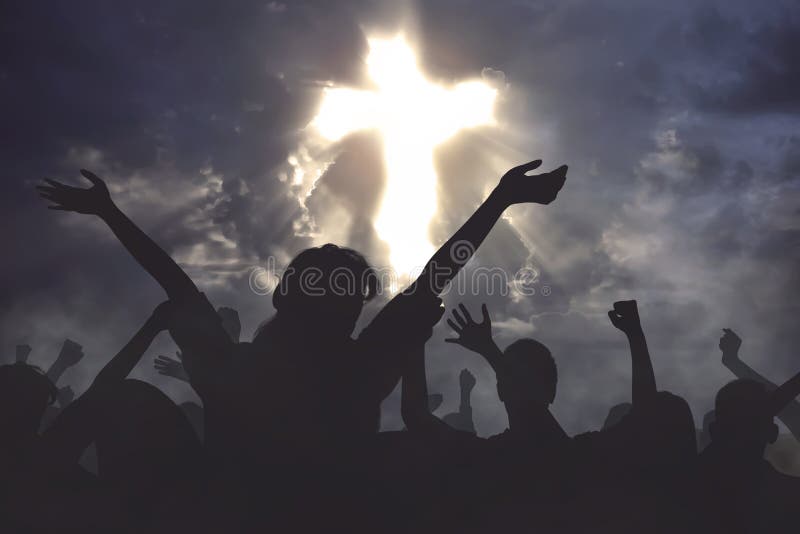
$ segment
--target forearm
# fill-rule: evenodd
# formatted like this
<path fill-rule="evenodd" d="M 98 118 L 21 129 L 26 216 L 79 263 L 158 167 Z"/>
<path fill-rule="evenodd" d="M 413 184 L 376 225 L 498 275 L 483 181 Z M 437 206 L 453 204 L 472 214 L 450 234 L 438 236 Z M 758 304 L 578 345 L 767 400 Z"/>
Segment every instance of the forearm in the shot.
<path fill-rule="evenodd" d="M 459 412 L 465 415 L 471 415 L 472 410 L 471 403 L 471 395 L 472 389 L 462 387 L 460 391 L 460 397 Z"/>
<path fill-rule="evenodd" d="M 421 345 L 410 353 L 406 372 L 403 376 L 402 383 L 401 415 L 408 430 L 416 432 L 432 432 L 446 425 L 428 410 L 427 401 L 428 396 L 426 380 L 424 346 Z"/>
<path fill-rule="evenodd" d="M 92 389 L 104 388 L 124 380 L 130 373 L 139 361 L 156 336 L 160 332 L 160 328 L 156 325 L 155 321 L 151 316 L 143 326 L 123 348 L 119 353 L 112 358 L 110 362 L 103 367 L 93 382 Z"/>
<path fill-rule="evenodd" d="M 503 354 L 501 350 L 494 341 L 493 339 L 490 339 L 489 343 L 478 352 L 489 364 L 498 376 L 502 371 L 502 360 Z"/>
<path fill-rule="evenodd" d="M 57 358 L 47 371 L 46 374 L 47 378 L 55 385 L 59 382 L 64 372 L 67 370 L 68 366 L 66 365 Z"/>
<path fill-rule="evenodd" d="M 641 330 L 628 335 L 631 353 L 632 365 L 632 406 L 641 406 L 650 401 L 655 397 L 657 390 L 655 376 L 644 333 Z"/>
<path fill-rule="evenodd" d="M 497 192 L 493 191 L 489 196 L 449 240 L 437 250 L 428 262 L 413 286 L 422 285 L 420 289 L 427 290 L 437 296 L 441 293 L 444 288 L 458 273 L 463 266 L 469 261 L 507 207 L 507 203 L 501 199 Z"/>
<path fill-rule="evenodd" d="M 109 208 L 100 214 L 100 216 L 127 250 L 146 271 L 159 283 L 166 292 L 170 299 L 179 300 L 182 296 L 198 292 L 196 286 L 188 276 L 174 260 L 146 234 L 131 221 L 117 206 L 112 203 Z"/>
<path fill-rule="evenodd" d="M 770 394 L 770 401 L 773 414 L 776 415 L 780 412 L 800 394 L 800 373 L 798 373 L 781 385 Z"/>
<path fill-rule="evenodd" d="M 743 361 L 739 357 L 737 352 L 723 353 L 723 363 L 738 379 L 746 379 L 754 381 L 763 385 L 771 392 L 778 390 L 778 386 L 756 371 Z M 777 417 L 785 424 L 795 438 L 800 440 L 800 403 L 792 400 L 779 399 L 778 402 L 786 402 L 786 405 L 777 413 Z"/>
<path fill-rule="evenodd" d="M 757 372 L 739 358 L 737 353 L 723 353 L 723 364 L 738 378 L 751 380 L 759 383 L 765 386 L 771 391 L 777 389 L 777 385 L 767 379 L 762 375 Z"/>

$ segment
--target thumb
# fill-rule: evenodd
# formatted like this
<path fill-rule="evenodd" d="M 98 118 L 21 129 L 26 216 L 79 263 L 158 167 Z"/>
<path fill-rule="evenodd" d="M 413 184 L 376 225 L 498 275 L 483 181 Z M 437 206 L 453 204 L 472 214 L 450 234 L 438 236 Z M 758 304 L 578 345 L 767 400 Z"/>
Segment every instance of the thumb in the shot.
<path fill-rule="evenodd" d="M 80 173 L 94 185 L 105 185 L 103 180 L 93 173 L 85 169 L 80 169 Z"/>

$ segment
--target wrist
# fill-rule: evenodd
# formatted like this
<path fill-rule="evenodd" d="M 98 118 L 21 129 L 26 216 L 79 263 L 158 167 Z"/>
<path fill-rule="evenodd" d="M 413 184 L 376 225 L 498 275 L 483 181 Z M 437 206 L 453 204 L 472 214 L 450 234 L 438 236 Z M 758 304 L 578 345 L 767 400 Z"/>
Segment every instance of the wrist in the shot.
<path fill-rule="evenodd" d="M 502 212 L 502 211 L 513 204 L 510 197 L 504 190 L 501 185 L 498 184 L 490 193 L 484 202 L 484 204 L 495 207 Z"/>
<path fill-rule="evenodd" d="M 109 198 L 107 202 L 97 210 L 96 215 L 105 220 L 112 218 L 116 214 L 120 212 L 119 208 L 115 204 L 112 199 Z"/>
<path fill-rule="evenodd" d="M 644 338 L 644 334 L 642 328 L 638 327 L 625 332 L 625 333 L 629 340 L 640 340 Z"/>

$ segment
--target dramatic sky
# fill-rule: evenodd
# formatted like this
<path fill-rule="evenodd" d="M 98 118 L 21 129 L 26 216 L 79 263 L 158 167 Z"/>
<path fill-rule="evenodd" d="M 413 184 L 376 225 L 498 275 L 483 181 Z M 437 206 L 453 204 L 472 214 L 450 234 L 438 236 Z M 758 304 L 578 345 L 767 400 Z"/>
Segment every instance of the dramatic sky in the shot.
<path fill-rule="evenodd" d="M 569 181 L 551 206 L 514 206 L 493 231 L 471 266 L 535 269 L 534 295 L 482 291 L 445 298 L 448 309 L 461 300 L 475 312 L 487 301 L 501 347 L 522 336 L 533 336 L 551 347 L 560 371 L 554 412 L 570 434 L 599 426 L 611 405 L 630 399 L 630 363 L 624 336 L 609 324 L 606 312 L 615 300 L 637 298 L 660 386 L 687 398 L 698 421 L 711 406 L 716 390 L 733 376 L 721 365 L 717 345 L 723 326 L 743 336 L 742 358 L 777 382 L 800 370 L 798 316 L 800 237 L 800 6 L 797 2 L 606 0 L 253 1 L 15 2 L 0 7 L 0 77 L 3 249 L 0 319 L 1 357 L 11 361 L 16 343 L 33 345 L 32 362 L 47 367 L 67 336 L 82 344 L 87 357 L 64 377 L 79 393 L 165 296 L 157 285 L 133 262 L 99 219 L 47 210 L 32 188 L 44 176 L 79 184 L 78 168 L 87 167 L 106 179 L 118 204 L 178 260 L 215 304 L 238 308 L 246 340 L 273 311 L 270 297 L 251 290 L 252 269 L 285 263 L 302 248 L 329 241 L 359 249 L 377 266 L 388 265 L 389 250 L 372 228 L 385 182 L 382 145 L 375 132 L 361 132 L 326 148 L 317 145 L 306 127 L 317 113 L 326 84 L 366 88 L 367 36 L 403 33 L 416 48 L 426 77 L 444 85 L 481 77 L 497 89 L 496 125 L 466 130 L 436 150 L 439 206 L 430 228 L 431 242 L 440 244 L 461 224 L 507 167 L 538 157 L 547 169 L 569 163 Z M 472 400 L 479 434 L 500 432 L 506 423 L 490 369 L 475 355 L 442 341 L 450 332 L 440 324 L 428 346 L 429 389 L 445 394 L 443 413 L 458 406 L 458 370 L 469 367 L 479 380 Z M 152 358 L 176 350 L 164 333 L 133 374 L 158 385 L 179 401 L 193 398 L 188 387 L 154 373 Z M 397 393 L 386 401 L 383 428 L 399 427 Z M 365 309 L 364 321 L 374 314 L 378 303 Z M 325 171 L 315 183 L 313 170 Z"/>

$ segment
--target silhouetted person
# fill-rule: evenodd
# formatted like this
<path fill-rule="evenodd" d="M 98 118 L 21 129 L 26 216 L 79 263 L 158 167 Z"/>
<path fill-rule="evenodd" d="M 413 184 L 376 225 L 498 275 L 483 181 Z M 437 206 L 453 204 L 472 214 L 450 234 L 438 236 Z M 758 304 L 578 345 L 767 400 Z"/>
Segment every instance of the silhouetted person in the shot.
<path fill-rule="evenodd" d="M 503 351 L 493 342 L 491 327 L 491 320 L 486 306 L 482 304 L 482 322 L 476 323 L 462 303 L 452 311 L 452 319 L 446 319 L 458 336 L 444 341 L 458 344 L 481 355 L 491 366 L 496 373 L 498 394 L 506 409 L 509 421 L 509 431 L 544 442 L 552 440 L 558 441 L 566 438 L 566 434 L 549 411 L 549 407 L 555 398 L 557 378 L 556 364 L 548 348 L 534 339 L 521 339 L 514 342 Z"/>
<path fill-rule="evenodd" d="M 694 423 L 690 409 L 685 400 L 668 392 L 658 391 L 646 339 L 641 325 L 636 300 L 616 302 L 608 313 L 611 323 L 626 335 L 630 348 L 632 368 L 631 408 L 613 424 L 604 425 L 603 431 L 580 434 L 573 438 L 577 468 L 583 481 L 581 506 L 585 514 L 576 519 L 586 521 L 580 527 L 597 529 L 600 524 L 613 532 L 639 532 L 652 529 L 656 525 L 668 531 L 683 532 L 696 523 L 694 504 L 685 490 L 690 484 L 691 468 L 696 457 L 696 441 Z M 626 502 L 626 507 L 620 508 L 618 502 Z"/>
<path fill-rule="evenodd" d="M 61 349 L 57 357 L 48 369 L 46 374 L 52 383 L 57 386 L 63 375 L 68 369 L 78 364 L 84 357 L 83 349 L 81 345 L 67 338 L 62 345 Z M 57 403 L 49 406 L 42 418 L 42 428 L 45 429 L 49 426 L 61 410 L 71 403 L 75 395 L 70 386 L 58 387 Z"/>
<path fill-rule="evenodd" d="M 609 411 L 602 427 L 604 430 L 612 427 L 619 423 L 630 411 L 631 407 L 631 403 L 627 402 L 623 402 L 613 406 Z"/>
<path fill-rule="evenodd" d="M 167 376 L 189 383 L 190 379 L 189 375 L 184 368 L 182 355 L 180 351 L 176 351 L 177 360 L 160 354 L 154 361 L 154 368 L 161 374 Z M 238 313 L 235 309 L 227 307 L 221 307 L 217 309 L 217 313 L 221 320 L 221 325 L 234 343 L 239 343 L 240 339 L 241 327 Z"/>
<path fill-rule="evenodd" d="M 446 414 L 442 418 L 443 421 L 455 429 L 475 434 L 476 433 L 473 419 L 471 401 L 471 394 L 476 384 L 475 376 L 467 369 L 462 369 L 459 375 L 459 381 L 460 399 L 458 411 Z"/>
<path fill-rule="evenodd" d="M 57 390 L 51 381 L 39 368 L 21 362 L 0 366 L 0 428 L 2 432 L 0 443 L 5 452 L 4 457 L 13 451 L 26 448 L 36 439 L 42 417 L 47 407 L 57 400 Z"/>
<path fill-rule="evenodd" d="M 80 171 L 93 185 L 87 190 L 51 181 L 37 188 L 42 197 L 55 203 L 51 209 L 98 215 L 139 263 L 161 285 L 178 311 L 169 331 L 180 348 L 193 386 L 203 401 L 206 417 L 206 445 L 217 461 L 245 475 L 262 472 L 271 474 L 267 490 L 261 480 L 252 484 L 261 491 L 273 492 L 265 497 L 289 522 L 282 527 L 297 526 L 296 522 L 316 519 L 307 515 L 308 502 L 325 503 L 325 511 L 340 517 L 348 511 L 336 501 L 359 489 L 332 482 L 343 479 L 377 429 L 381 401 L 392 391 L 403 371 L 409 344 L 419 326 L 418 310 L 426 295 L 438 295 L 472 256 L 506 208 L 515 203 L 551 203 L 566 180 L 566 165 L 538 177 L 525 175 L 542 163 L 538 160 L 509 170 L 495 189 L 463 226 L 435 253 L 411 287 L 393 299 L 355 340 L 350 338 L 364 304 L 378 293 L 378 278 L 360 253 L 330 244 L 303 251 L 291 262 L 272 297 L 276 314 L 250 344 L 234 344 L 223 328 L 215 310 L 183 270 L 114 205 L 104 182 L 89 171 Z M 250 491 L 254 511 L 261 514 L 264 498 Z M 298 469 L 308 470 L 308 476 L 302 476 Z"/>
<path fill-rule="evenodd" d="M 708 531 L 753 533 L 768 532 L 797 532 L 796 506 L 800 499 L 800 480 L 777 471 L 764 458 L 765 447 L 777 439 L 778 429 L 773 419 L 800 391 L 800 373 L 770 393 L 763 384 L 747 379 L 738 379 L 721 388 L 715 399 L 715 417 L 709 428 L 712 443 L 701 454 L 701 470 L 705 502 L 709 506 Z"/>
<path fill-rule="evenodd" d="M 102 492 L 104 509 L 99 513 L 107 523 L 115 523 L 120 527 L 150 530 L 160 529 L 167 525 L 180 530 L 181 526 L 197 525 L 198 506 L 202 510 L 204 505 L 201 499 L 203 484 L 202 452 L 200 442 L 180 408 L 154 386 L 137 380 L 126 379 L 158 333 L 167 328 L 170 303 L 164 303 L 158 307 L 131 340 L 100 371 L 87 391 L 62 412 L 43 436 L 52 458 L 63 465 L 75 464 L 86 447 L 94 441 L 97 451 L 99 486 Z"/>
<path fill-rule="evenodd" d="M 488 310 L 484 305 L 482 323 L 475 322 L 465 307 L 461 304 L 448 322 L 459 336 L 449 340 L 481 354 L 496 372 L 498 393 L 508 413 L 509 428 L 502 433 L 488 438 L 479 438 L 468 432 L 455 430 L 425 409 L 426 387 L 424 359 L 424 348 L 420 346 L 412 355 L 413 360 L 403 378 L 402 413 L 409 431 L 428 438 L 432 447 L 442 448 L 442 456 L 430 469 L 444 471 L 447 482 L 434 506 L 441 508 L 442 528 L 487 528 L 491 525 L 501 531 L 520 528 L 525 524 L 524 516 L 536 516 L 536 527 L 557 524 L 559 515 L 556 511 L 562 505 L 565 490 L 560 479 L 570 479 L 564 467 L 566 458 L 563 454 L 569 443 L 568 437 L 548 409 L 555 396 L 557 372 L 553 357 L 545 346 L 531 338 L 513 342 L 505 351 L 500 351 L 492 339 Z M 435 318 L 434 309 L 428 315 Z"/>
<path fill-rule="evenodd" d="M 741 338 L 732 330 L 726 328 L 718 346 L 722 352 L 722 362 L 737 378 L 748 379 L 763 384 L 768 391 L 774 391 L 778 386 L 755 371 L 739 357 L 739 352 L 742 342 Z M 792 400 L 776 415 L 786 426 L 796 439 L 800 441 L 800 402 Z"/>
<path fill-rule="evenodd" d="M 85 497 L 84 492 L 91 483 L 91 476 L 83 472 L 75 465 L 63 465 L 56 461 L 47 442 L 39 433 L 45 410 L 56 401 L 58 392 L 53 384 L 39 368 L 21 362 L 13 364 L 0 366 L 0 532 L 55 531 L 54 526 L 71 518 L 65 517 L 71 508 Z"/>

